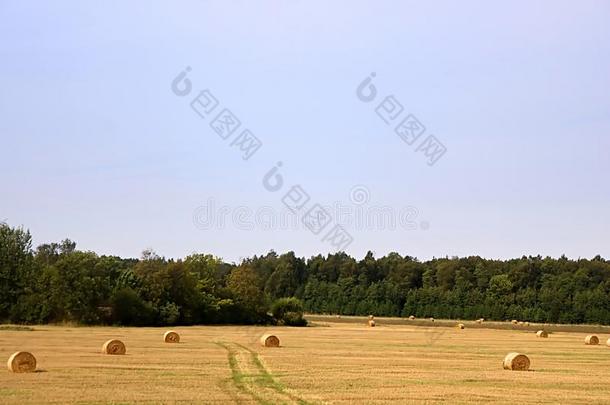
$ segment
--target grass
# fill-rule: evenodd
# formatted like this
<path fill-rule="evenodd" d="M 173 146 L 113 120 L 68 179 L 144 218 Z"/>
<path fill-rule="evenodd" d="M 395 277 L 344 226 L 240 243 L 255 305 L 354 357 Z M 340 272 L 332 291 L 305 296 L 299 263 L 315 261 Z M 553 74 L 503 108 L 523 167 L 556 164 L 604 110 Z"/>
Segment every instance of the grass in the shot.
<path fill-rule="evenodd" d="M 223 348 L 227 351 L 228 355 L 228 363 L 231 370 L 232 379 L 234 384 L 236 388 L 244 394 L 251 396 L 256 402 L 261 403 L 267 403 L 262 398 L 258 396 L 255 392 L 247 387 L 244 381 L 246 377 L 250 377 L 252 375 L 248 375 L 241 372 L 238 364 L 236 351 L 232 349 L 229 345 L 221 342 L 216 342 L 217 345 Z"/>
<path fill-rule="evenodd" d="M 461 321 L 460 319 L 459 323 L 464 323 L 467 328 L 532 331 L 536 332 L 542 328 L 550 334 L 554 332 L 573 332 L 575 333 L 606 334 L 610 333 L 610 326 L 586 324 L 551 324 L 530 322 L 529 326 L 521 325 L 514 325 L 509 322 L 489 321 L 485 321 L 479 324 L 474 321 Z M 401 317 L 389 317 L 383 319 L 385 325 L 396 325 L 425 326 L 429 328 L 442 327 L 455 327 L 458 321 L 446 319 L 436 319 L 433 323 L 427 318 L 417 318 L 413 320 Z M 323 325 L 324 322 L 343 323 L 359 323 L 368 321 L 368 317 L 344 316 L 340 318 L 330 315 L 319 315 L 309 314 L 305 317 L 310 321 Z"/>
<path fill-rule="evenodd" d="M 34 331 L 35 329 L 31 327 L 26 326 L 12 325 L 0 325 L 0 331 Z"/>
<path fill-rule="evenodd" d="M 252 399 L 260 404 L 289 403 L 308 404 L 306 401 L 288 392 L 282 384 L 276 381 L 271 373 L 264 366 L 259 357 L 258 353 L 239 343 L 230 343 L 216 342 L 217 345 L 225 349 L 228 353 L 228 360 L 232 375 L 232 380 L 236 388 L 242 392 L 252 397 Z M 238 351 L 241 350 L 248 358 L 238 359 Z M 280 397 L 273 401 L 265 399 L 269 397 Z M 259 391 L 272 390 L 271 395 Z M 251 363 L 249 368 L 246 363 Z"/>
<path fill-rule="evenodd" d="M 468 322 L 465 330 L 455 329 L 455 321 L 446 321 L 450 327 L 393 323 L 379 317 L 375 328 L 366 327 L 366 318 L 328 318 L 316 318 L 316 328 L 214 326 L 173 328 L 181 335 L 181 345 L 164 344 L 162 328 L 130 328 L 45 326 L 34 333 L 17 333 L 10 329 L 0 329 L 0 360 L 5 361 L 14 351 L 25 350 L 34 353 L 44 373 L 22 374 L 0 372 L 0 404 L 81 403 L 247 403 L 270 404 L 292 403 L 305 404 L 346 403 L 469 403 L 473 401 L 485 403 L 610 403 L 610 348 L 604 345 L 586 346 L 583 339 L 587 332 L 557 331 L 547 339 L 536 338 L 535 332 L 508 328 L 474 328 Z M 501 369 L 502 358 L 511 350 L 526 353 L 532 361 L 532 372 L 513 372 Z M 127 356 L 101 355 L 101 344 L 111 338 L 119 338 L 127 345 Z M 283 341 L 280 348 L 262 348 L 257 340 L 264 333 L 274 333 Z M 609 334 L 598 333 L 601 342 L 605 342 Z"/>

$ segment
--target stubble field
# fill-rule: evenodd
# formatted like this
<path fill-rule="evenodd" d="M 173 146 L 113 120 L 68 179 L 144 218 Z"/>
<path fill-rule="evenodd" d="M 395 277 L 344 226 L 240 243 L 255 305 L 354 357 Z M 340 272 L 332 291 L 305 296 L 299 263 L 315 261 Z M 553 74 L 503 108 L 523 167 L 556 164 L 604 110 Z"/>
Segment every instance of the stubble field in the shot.
<path fill-rule="evenodd" d="M 21 350 L 33 352 L 38 362 L 38 372 L 26 374 L 0 372 L 0 403 L 88 403 L 93 404 L 150 403 L 382 403 L 393 401 L 401 403 L 610 403 L 610 347 L 604 345 L 610 334 L 598 333 L 600 346 L 584 345 L 585 332 L 554 332 L 546 339 L 537 338 L 532 330 L 521 328 L 490 329 L 468 322 L 463 330 L 447 326 L 427 325 L 425 321 L 397 324 L 378 319 L 376 328 L 367 327 L 364 319 L 340 319 L 316 317 L 311 328 L 217 326 L 183 327 L 173 328 L 182 336 L 179 344 L 163 343 L 164 328 L 130 328 L 38 326 L 32 331 L 0 330 L 0 358 L 5 362 L 14 351 Z M 511 350 L 527 354 L 532 362 L 530 372 L 503 371 L 502 359 Z M 102 343 L 111 338 L 121 339 L 127 346 L 126 356 L 101 355 Z M 257 340 L 264 333 L 273 333 L 281 339 L 281 348 L 262 348 Z"/>

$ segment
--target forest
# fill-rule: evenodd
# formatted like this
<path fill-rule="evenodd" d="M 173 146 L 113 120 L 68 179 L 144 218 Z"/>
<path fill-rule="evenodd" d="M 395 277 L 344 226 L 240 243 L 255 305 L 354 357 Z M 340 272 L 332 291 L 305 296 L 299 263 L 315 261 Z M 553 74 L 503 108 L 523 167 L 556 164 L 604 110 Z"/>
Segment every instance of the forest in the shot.
<path fill-rule="evenodd" d="M 137 259 L 98 255 L 94 252 L 78 250 L 75 242 L 68 240 L 33 247 L 29 230 L 2 223 L 0 227 L 0 321 L 23 324 L 60 323 L 122 325 L 261 324 L 305 325 L 304 312 L 326 314 L 433 317 L 437 318 L 506 320 L 513 319 L 536 322 L 610 324 L 610 263 L 599 256 L 589 259 L 524 257 L 507 260 L 492 260 L 476 256 L 444 258 L 421 261 L 412 256 L 392 253 L 376 259 L 370 251 L 360 261 L 342 252 L 305 258 L 298 257 L 292 252 L 278 254 L 272 251 L 265 255 L 248 258 L 239 263 L 228 263 L 210 254 L 193 254 L 181 259 L 167 259 L 148 249 Z"/>

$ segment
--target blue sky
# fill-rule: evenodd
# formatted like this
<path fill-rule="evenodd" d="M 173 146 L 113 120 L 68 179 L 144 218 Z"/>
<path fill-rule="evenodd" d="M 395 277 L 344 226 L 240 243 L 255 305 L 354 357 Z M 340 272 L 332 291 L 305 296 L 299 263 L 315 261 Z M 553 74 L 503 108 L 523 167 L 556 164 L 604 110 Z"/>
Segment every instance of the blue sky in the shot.
<path fill-rule="evenodd" d="M 356 227 L 331 212 L 333 224 L 341 224 L 354 240 L 345 250 L 359 258 L 371 249 L 378 256 L 393 251 L 422 258 L 473 255 L 502 258 L 533 254 L 577 257 L 610 256 L 610 194 L 607 177 L 610 167 L 610 4 L 606 2 L 519 1 L 501 5 L 489 2 L 325 1 L 248 2 L 244 1 L 140 2 L 64 2 L 0 1 L 0 146 L 1 220 L 31 229 L 36 244 L 71 237 L 83 249 L 136 258 L 145 247 L 169 257 L 182 257 L 195 251 L 213 253 L 230 261 L 273 249 L 308 256 L 333 250 L 322 234 L 314 235 L 306 227 L 268 229 L 256 222 L 255 213 L 287 213 L 280 199 L 291 185 L 300 184 L 311 197 L 309 204 L 343 205 L 352 212 L 388 208 L 397 216 L 407 206 L 415 229 L 388 226 Z M 264 144 L 248 161 L 209 127 L 213 117 L 199 118 L 188 105 L 196 94 L 208 88 L 225 108 L 229 108 Z M 448 151 L 431 167 L 423 154 L 401 140 L 374 112 L 380 101 L 391 94 L 404 106 L 404 114 L 414 114 Z M 225 226 L 201 226 L 200 212 L 212 201 L 252 227 L 225 220 Z M 264 175 L 280 160 L 285 187 L 274 193 L 262 185 Z M 171 91 L 172 80 L 188 65 L 193 91 L 180 98 Z M 357 98 L 356 88 L 372 71 L 378 99 L 366 104 Z M 355 186 L 364 191 L 365 202 L 354 202 L 349 196 Z"/>

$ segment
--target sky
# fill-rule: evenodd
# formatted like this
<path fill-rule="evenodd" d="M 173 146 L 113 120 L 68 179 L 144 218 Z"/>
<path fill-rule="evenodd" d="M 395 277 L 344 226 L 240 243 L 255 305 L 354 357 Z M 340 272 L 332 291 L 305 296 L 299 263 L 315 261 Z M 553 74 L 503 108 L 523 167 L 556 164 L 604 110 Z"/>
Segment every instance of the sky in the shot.
<path fill-rule="evenodd" d="M 509 4 L 481 1 L 176 1 L 37 2 L 0 0 L 0 221 L 31 230 L 34 245 L 70 238 L 83 250 L 134 258 L 150 247 L 162 256 L 180 258 L 195 252 L 210 253 L 230 261 L 274 250 L 306 257 L 342 250 L 360 259 L 370 250 L 378 257 L 393 252 L 420 258 L 475 255 L 502 259 L 529 255 L 610 258 L 610 158 L 610 3 L 602 1 L 516 1 Z M 394 130 L 411 116 L 419 122 L 411 137 L 401 138 Z M 241 125 L 222 127 L 226 108 Z"/>

